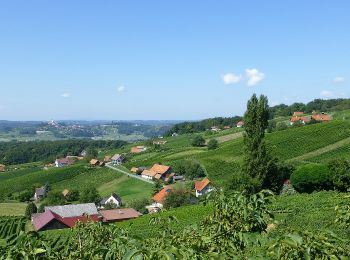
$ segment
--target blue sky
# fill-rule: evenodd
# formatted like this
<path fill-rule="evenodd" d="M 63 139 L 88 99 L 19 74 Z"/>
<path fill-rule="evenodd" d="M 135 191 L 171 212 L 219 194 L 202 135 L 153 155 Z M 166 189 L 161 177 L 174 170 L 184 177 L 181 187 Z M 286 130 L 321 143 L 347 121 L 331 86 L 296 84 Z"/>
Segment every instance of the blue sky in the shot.
<path fill-rule="evenodd" d="M 268 95 L 271 106 L 280 103 L 307 102 L 315 98 L 350 97 L 350 65 L 350 1 L 318 1 L 314 0 L 260 1 L 184 1 L 22 1 L 0 1 L 0 119 L 17 120 L 83 119 L 199 119 L 208 117 L 241 115 L 244 111 L 247 99 L 255 92 Z"/>

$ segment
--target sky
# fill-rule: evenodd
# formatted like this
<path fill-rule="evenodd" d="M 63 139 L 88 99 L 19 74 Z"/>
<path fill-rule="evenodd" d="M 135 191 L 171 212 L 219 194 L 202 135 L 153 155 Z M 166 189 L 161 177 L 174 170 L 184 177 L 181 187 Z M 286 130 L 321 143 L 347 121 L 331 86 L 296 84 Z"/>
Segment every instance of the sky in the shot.
<path fill-rule="evenodd" d="M 0 120 L 59 120 L 68 119 L 91 120 L 115 120 L 154 119 L 193 120 L 218 116 L 243 115 L 248 100 L 253 93 L 268 95 L 270 105 L 298 102 L 308 102 L 316 98 L 350 98 L 350 1 L 330 0 L 284 0 L 214 1 L 210 0 L 144 1 L 77 1 L 64 0 L 56 1 L 12 1 L 0 1 Z"/>

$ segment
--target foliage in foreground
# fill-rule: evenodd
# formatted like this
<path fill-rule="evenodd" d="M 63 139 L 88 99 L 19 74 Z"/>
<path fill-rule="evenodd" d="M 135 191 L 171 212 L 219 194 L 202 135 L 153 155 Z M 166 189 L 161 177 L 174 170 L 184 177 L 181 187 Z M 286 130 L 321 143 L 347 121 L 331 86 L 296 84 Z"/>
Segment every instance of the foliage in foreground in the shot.
<path fill-rule="evenodd" d="M 170 224 L 178 220 L 174 217 L 153 217 L 150 221 L 150 225 L 161 226 L 161 231 L 146 239 L 141 239 L 135 236 L 131 236 L 127 231 L 116 228 L 112 225 L 107 226 L 93 223 L 79 224 L 70 231 L 70 235 L 63 241 L 59 239 L 50 239 L 40 234 L 34 232 L 24 233 L 17 237 L 10 237 L 5 245 L 0 247 L 0 259 L 135 259 L 238 259 L 250 257 L 257 257 L 269 259 L 345 259 L 349 256 L 349 248 L 344 247 L 339 239 L 334 234 L 326 233 L 316 234 L 308 232 L 291 232 L 273 239 L 265 234 L 272 215 L 267 206 L 273 194 L 267 190 L 251 196 L 246 196 L 240 193 L 233 193 L 231 197 L 220 194 L 210 202 L 214 207 L 213 213 L 207 217 L 201 225 L 188 227 L 180 233 L 170 228 Z"/>

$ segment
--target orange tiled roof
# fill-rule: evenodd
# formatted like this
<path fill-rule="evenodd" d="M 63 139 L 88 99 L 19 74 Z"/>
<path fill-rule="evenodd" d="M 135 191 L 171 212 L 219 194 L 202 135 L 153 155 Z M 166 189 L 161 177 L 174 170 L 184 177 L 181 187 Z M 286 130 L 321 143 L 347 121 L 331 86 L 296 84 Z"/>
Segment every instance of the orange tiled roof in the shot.
<path fill-rule="evenodd" d="M 100 162 L 96 159 L 91 159 L 90 162 L 90 164 L 95 165 L 96 164 Z"/>
<path fill-rule="evenodd" d="M 313 117 L 312 118 L 317 121 L 330 121 L 332 120 L 331 116 L 330 116 L 326 114 L 315 114 L 311 116 Z"/>
<path fill-rule="evenodd" d="M 210 182 L 208 178 L 205 178 L 201 181 L 196 181 L 195 184 L 195 189 L 199 191 L 202 191 Z"/>
<path fill-rule="evenodd" d="M 140 174 L 143 175 L 151 177 L 154 177 L 157 173 L 153 171 L 149 170 L 145 170 Z"/>
<path fill-rule="evenodd" d="M 304 112 L 296 111 L 298 112 L 294 112 L 293 115 L 294 116 L 300 116 L 304 114 Z"/>
<path fill-rule="evenodd" d="M 164 201 L 166 197 L 172 190 L 172 188 L 170 187 L 164 187 L 163 189 L 153 196 L 153 200 L 159 203 L 164 203 Z"/>
<path fill-rule="evenodd" d="M 154 164 L 150 170 L 155 172 L 159 174 L 165 174 L 170 168 L 169 166 L 157 164 Z"/>

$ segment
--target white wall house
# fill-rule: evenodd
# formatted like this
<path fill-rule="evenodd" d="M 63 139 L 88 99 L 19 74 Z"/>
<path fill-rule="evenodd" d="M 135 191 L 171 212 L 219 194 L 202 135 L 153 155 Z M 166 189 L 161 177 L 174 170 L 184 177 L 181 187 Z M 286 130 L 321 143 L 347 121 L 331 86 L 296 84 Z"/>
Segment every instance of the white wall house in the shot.
<path fill-rule="evenodd" d="M 196 197 L 202 196 L 212 191 L 213 191 L 213 187 L 210 184 L 210 182 L 208 178 L 206 178 L 201 181 L 199 181 L 195 182 L 195 187 Z"/>

